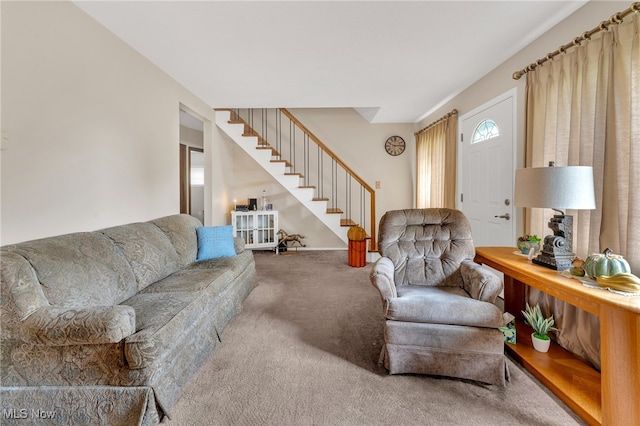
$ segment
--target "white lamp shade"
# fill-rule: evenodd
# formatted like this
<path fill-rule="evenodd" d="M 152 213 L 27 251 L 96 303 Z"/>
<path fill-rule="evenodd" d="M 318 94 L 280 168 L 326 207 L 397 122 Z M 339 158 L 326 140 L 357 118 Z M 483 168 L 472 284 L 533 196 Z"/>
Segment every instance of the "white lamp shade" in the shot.
<path fill-rule="evenodd" d="M 560 210 L 569 209 L 588 210 L 596 208 L 594 191 L 593 172 L 591 167 L 581 166 L 568 166 L 566 167 L 544 167 L 517 169 L 515 177 L 515 206 L 522 207 L 551 208 Z"/>

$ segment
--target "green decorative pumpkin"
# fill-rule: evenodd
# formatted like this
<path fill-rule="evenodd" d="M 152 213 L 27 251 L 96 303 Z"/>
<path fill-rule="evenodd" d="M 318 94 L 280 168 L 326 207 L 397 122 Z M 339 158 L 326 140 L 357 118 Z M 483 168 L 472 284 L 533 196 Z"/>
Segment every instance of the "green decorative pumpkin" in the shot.
<path fill-rule="evenodd" d="M 613 254 L 611 250 L 607 248 L 602 254 L 593 254 L 587 257 L 584 263 L 583 269 L 589 277 L 594 279 L 602 275 L 611 276 L 620 273 L 632 273 L 628 263 L 621 255 Z"/>
<path fill-rule="evenodd" d="M 356 241 L 362 241 L 368 238 L 365 229 L 358 225 L 355 225 L 350 227 L 347 233 L 347 236 L 349 240 Z"/>

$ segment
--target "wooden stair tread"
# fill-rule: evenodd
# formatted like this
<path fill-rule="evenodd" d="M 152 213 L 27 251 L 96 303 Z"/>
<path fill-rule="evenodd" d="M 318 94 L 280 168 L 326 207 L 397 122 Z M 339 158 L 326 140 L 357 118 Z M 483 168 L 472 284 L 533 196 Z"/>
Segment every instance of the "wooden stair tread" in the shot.
<path fill-rule="evenodd" d="M 267 140 L 266 140 L 256 133 L 243 133 L 242 136 L 245 137 L 257 137 L 258 139 L 258 145 L 263 146 L 270 146 L 270 145 Z"/>
<path fill-rule="evenodd" d="M 342 227 L 348 226 L 348 227 L 357 225 L 357 223 L 351 219 L 347 219 L 341 219 L 340 222 L 340 226 L 344 226 Z"/>
<path fill-rule="evenodd" d="M 300 173 L 292 172 L 286 172 L 285 175 L 288 176 L 299 176 L 301 178 L 305 177 Z"/>
<path fill-rule="evenodd" d="M 344 212 L 340 209 L 336 208 L 329 208 L 331 209 L 327 209 L 326 212 L 328 214 L 341 214 Z"/>
<path fill-rule="evenodd" d="M 329 201 L 329 198 L 313 198 L 312 201 Z"/>
<path fill-rule="evenodd" d="M 256 148 L 256 149 L 261 150 L 271 150 L 272 154 L 272 157 L 279 157 L 280 155 L 280 153 L 272 147 L 270 146 L 258 145 Z"/>
<path fill-rule="evenodd" d="M 298 188 L 304 189 L 305 188 L 315 189 L 317 187 L 313 186 L 299 186 Z"/>
<path fill-rule="evenodd" d="M 287 160 L 281 159 L 273 159 L 269 161 L 273 163 L 284 163 L 285 167 L 291 167 L 291 163 Z"/>

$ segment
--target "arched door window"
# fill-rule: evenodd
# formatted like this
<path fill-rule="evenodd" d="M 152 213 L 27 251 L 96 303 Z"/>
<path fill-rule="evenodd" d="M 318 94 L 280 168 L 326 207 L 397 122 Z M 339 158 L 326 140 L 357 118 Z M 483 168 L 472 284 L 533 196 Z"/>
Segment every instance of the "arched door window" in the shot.
<path fill-rule="evenodd" d="M 487 119 L 480 122 L 475 129 L 472 136 L 471 143 L 476 143 L 488 140 L 495 137 L 499 136 L 499 129 L 497 125 L 492 119 Z"/>

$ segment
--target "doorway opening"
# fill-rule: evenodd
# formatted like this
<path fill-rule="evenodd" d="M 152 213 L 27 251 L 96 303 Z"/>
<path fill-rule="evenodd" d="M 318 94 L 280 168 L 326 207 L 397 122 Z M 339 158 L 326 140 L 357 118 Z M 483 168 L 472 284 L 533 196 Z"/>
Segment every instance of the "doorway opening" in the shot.
<path fill-rule="evenodd" d="M 205 215 L 204 191 L 205 187 L 204 182 L 205 169 L 203 121 L 199 119 L 182 109 L 180 109 L 180 203 L 180 213 L 188 214 L 198 218 L 203 224 Z"/>

